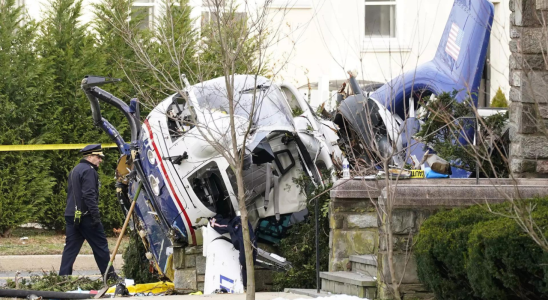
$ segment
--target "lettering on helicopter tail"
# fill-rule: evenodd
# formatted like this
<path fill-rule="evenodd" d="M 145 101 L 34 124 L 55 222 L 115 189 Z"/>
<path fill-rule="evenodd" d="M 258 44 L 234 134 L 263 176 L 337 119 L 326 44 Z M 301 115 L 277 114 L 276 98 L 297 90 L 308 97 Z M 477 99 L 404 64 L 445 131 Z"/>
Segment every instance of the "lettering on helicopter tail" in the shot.
<path fill-rule="evenodd" d="M 454 23 L 453 23 L 450 30 L 447 42 L 445 49 L 446 53 L 450 56 L 456 61 L 457 61 L 460 53 L 460 50 L 464 34 L 464 31 L 460 29 L 458 25 Z"/>
<path fill-rule="evenodd" d="M 234 285 L 234 280 L 231 279 L 222 275 L 220 275 L 220 289 L 224 289 L 225 290 L 229 293 L 233 293 L 234 292 L 232 288 L 229 288 L 223 285 L 223 284 L 228 285 L 227 283 L 230 283 L 230 286 L 233 287 Z M 225 283 L 222 282 L 225 281 Z"/>

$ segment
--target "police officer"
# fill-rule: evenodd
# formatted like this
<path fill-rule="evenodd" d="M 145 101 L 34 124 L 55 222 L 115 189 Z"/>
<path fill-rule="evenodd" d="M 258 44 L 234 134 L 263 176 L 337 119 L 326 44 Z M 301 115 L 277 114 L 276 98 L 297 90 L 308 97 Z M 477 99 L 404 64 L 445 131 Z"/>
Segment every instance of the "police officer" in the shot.
<path fill-rule="evenodd" d="M 100 143 L 87 146 L 79 152 L 84 156 L 79 163 L 69 174 L 68 182 L 67 203 L 66 209 L 64 214 L 66 222 L 66 242 L 63 253 L 59 275 L 71 275 L 73 270 L 73 265 L 84 241 L 87 240 L 93 251 L 95 260 L 102 274 L 105 272 L 109 261 L 109 251 L 107 241 L 101 220 L 98 206 L 99 194 L 99 180 L 97 170 L 104 157 Z M 117 277 L 112 268 L 109 277 Z"/>

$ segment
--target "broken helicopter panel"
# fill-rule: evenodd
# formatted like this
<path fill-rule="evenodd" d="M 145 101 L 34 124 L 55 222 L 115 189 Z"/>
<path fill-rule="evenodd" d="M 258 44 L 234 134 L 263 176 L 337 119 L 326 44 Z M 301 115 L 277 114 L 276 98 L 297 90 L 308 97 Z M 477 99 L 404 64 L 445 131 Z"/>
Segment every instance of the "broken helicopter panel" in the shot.
<path fill-rule="evenodd" d="M 215 266 L 216 262 L 229 260 L 234 265 L 239 265 L 231 243 L 210 228 L 208 219 L 217 215 L 230 219 L 239 215 L 235 172 L 219 151 L 231 151 L 230 125 L 226 85 L 223 77 L 185 87 L 184 97 L 179 94 L 172 95 L 156 106 L 141 125 L 138 102 L 132 98 L 130 106 L 97 86 L 115 81 L 100 77 L 87 76 L 83 81 L 82 86 L 91 104 L 95 124 L 102 128 L 117 144 L 121 154 L 117 171 L 118 198 L 127 208 L 140 183 L 146 191 L 137 196 L 134 223 L 153 258 L 157 271 L 173 281 L 172 255 L 174 246 L 203 245 L 208 265 Z M 338 140 L 336 125 L 330 121 L 318 119 L 293 86 L 286 84 L 277 85 L 265 78 L 246 75 L 235 75 L 234 80 L 236 138 L 239 151 L 246 151 L 243 176 L 250 222 L 255 229 L 263 221 L 288 225 L 292 214 L 306 209 L 306 197 L 292 180 L 305 171 L 316 184 L 322 185 L 321 170 L 333 169 L 333 162 L 342 161 L 342 154 L 337 145 L 329 142 Z M 219 289 L 219 282 L 223 281 L 224 287 L 232 291 L 242 291 L 239 267 L 234 270 L 227 269 L 228 263 L 224 268 L 208 267 L 206 273 L 206 293 Z M 131 128 L 131 143 L 126 143 L 113 126 L 101 117 L 98 100 L 114 105 L 125 114 Z M 290 265 L 282 258 L 259 249 L 259 262 L 274 268 L 286 268 Z M 286 92 L 302 106 L 303 114 L 295 118 L 286 97 Z M 251 129 L 244 148 L 242 147 L 245 130 L 249 125 Z M 253 99 L 257 99 L 253 117 L 250 121 Z M 269 241 L 268 233 L 262 237 Z"/>
<path fill-rule="evenodd" d="M 381 151 L 392 151 L 391 143 L 397 144 L 394 163 L 403 165 L 406 156 L 399 152 L 406 149 L 421 158 L 424 153 L 423 145 L 412 139 L 422 123 L 414 113 L 423 97 L 455 89 L 461 92 L 456 97 L 461 101 L 470 93 L 475 102 L 485 58 L 494 6 L 487 0 L 470 1 L 456 0 L 434 59 L 395 79 L 366 96 L 352 75 L 349 81 L 353 96 L 341 95 L 339 107 L 333 121 L 318 117 L 296 88 L 289 84 L 276 84 L 265 78 L 248 75 L 234 75 L 234 82 L 236 143 L 246 156 L 243 174 L 250 220 L 254 229 L 264 222 L 272 222 L 278 226 L 291 223 L 290 218 L 300 212 L 301 219 L 306 206 L 306 197 L 292 180 L 303 172 L 309 175 L 318 186 L 322 184 L 322 170 L 332 170 L 331 177 L 336 178 L 334 170 L 339 169 L 345 153 L 355 150 L 366 160 L 373 163 L 376 159 L 371 147 L 374 140 Z M 134 223 L 159 273 L 173 281 L 174 275 L 172 264 L 173 247 L 203 245 L 207 268 L 205 281 L 206 293 L 222 288 L 235 292 L 243 290 L 237 258 L 228 236 L 222 237 L 209 226 L 207 219 L 218 214 L 230 219 L 239 215 L 235 175 L 227 160 L 219 152 L 231 148 L 227 93 L 224 77 L 190 86 L 187 81 L 183 93 L 170 96 L 156 106 L 141 124 L 138 100 L 132 99 L 129 105 L 99 87 L 117 81 L 102 77 L 88 76 L 82 82 L 82 88 L 90 102 L 95 125 L 103 129 L 117 145 L 121 154 L 116 172 L 118 198 L 127 208 L 140 183 L 145 190 L 136 199 Z M 99 100 L 114 106 L 125 115 L 131 130 L 131 141 L 126 143 L 115 128 L 101 116 Z M 259 249 L 258 262 L 273 268 L 286 269 L 290 264 L 282 258 Z M 281 237 L 263 233 L 263 240 L 275 241 Z M 300 108 L 304 113 L 293 118 L 291 108 Z M 249 126 L 251 130 L 243 148 L 244 131 Z M 253 108 L 255 116 L 250 120 L 249 113 Z M 230 261 L 223 267 L 219 266 L 220 261 Z M 207 141 L 216 141 L 217 148 Z M 192 122 L 192 113 L 198 122 Z M 252 108 L 254 96 L 257 104 Z"/>

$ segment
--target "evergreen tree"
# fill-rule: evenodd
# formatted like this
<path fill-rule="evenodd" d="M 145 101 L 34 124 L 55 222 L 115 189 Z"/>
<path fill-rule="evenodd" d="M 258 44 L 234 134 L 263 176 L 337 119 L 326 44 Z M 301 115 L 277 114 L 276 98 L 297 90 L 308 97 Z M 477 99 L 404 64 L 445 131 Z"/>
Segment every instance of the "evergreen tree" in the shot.
<path fill-rule="evenodd" d="M 65 143 L 69 144 L 82 143 L 107 143 L 111 142 L 108 137 L 94 127 L 89 102 L 80 88 L 80 83 L 84 76 L 90 74 L 104 74 L 106 60 L 95 48 L 95 38 L 91 32 L 86 32 L 87 24 L 82 25 L 77 20 L 81 16 L 82 0 L 51 0 L 42 25 L 38 46 L 42 64 L 46 66 L 51 78 L 51 91 L 49 95 L 47 109 L 44 113 L 50 120 L 43 128 L 43 138 L 48 143 L 56 144 Z M 50 228 L 62 231 L 65 225 L 64 214 L 66 203 L 67 176 L 70 171 L 78 162 L 80 158 L 77 151 L 49 151 L 43 155 L 52 162 L 52 170 L 56 180 L 52 196 L 48 198 L 48 205 L 39 222 Z M 103 223 L 107 229 L 111 226 L 120 226 L 122 219 L 122 213 L 115 198 L 115 189 L 110 178 L 113 177 L 117 156 L 116 151 L 107 151 L 107 157 L 99 170 L 101 185 L 100 196 L 109 195 L 105 198 L 100 198 L 100 208 Z M 121 116 L 114 120 L 108 120 L 115 125 L 123 118 Z M 112 109 L 105 107 L 105 111 L 112 113 Z"/>
<path fill-rule="evenodd" d="M 48 121 L 40 114 L 45 104 L 45 95 L 48 91 L 41 85 L 48 80 L 44 77 L 44 69 L 38 64 L 35 50 L 36 24 L 30 20 L 22 13 L 21 8 L 16 6 L 15 0 L 0 1 L 0 108 L 0 127 L 2 131 L 0 135 L 0 144 L 7 145 L 35 144 L 41 142 L 39 129 Z M 0 153 L 0 236 L 9 236 L 12 228 L 37 218 L 43 207 L 44 199 L 51 195 L 52 179 L 49 173 L 49 163 L 36 152 L 6 152 Z"/>
<path fill-rule="evenodd" d="M 494 97 L 493 98 L 491 103 L 491 107 L 504 108 L 508 107 L 508 103 L 506 98 L 500 87 L 499 87 Z"/>

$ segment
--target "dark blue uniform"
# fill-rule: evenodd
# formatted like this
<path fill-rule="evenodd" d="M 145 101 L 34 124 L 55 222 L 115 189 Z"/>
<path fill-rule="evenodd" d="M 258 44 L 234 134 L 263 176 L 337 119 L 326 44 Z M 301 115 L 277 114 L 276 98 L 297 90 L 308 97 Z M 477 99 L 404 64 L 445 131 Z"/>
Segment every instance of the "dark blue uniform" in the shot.
<path fill-rule="evenodd" d="M 98 205 L 99 185 L 98 173 L 97 172 L 98 167 L 85 159 L 82 159 L 78 165 L 70 172 L 68 180 L 67 205 L 64 215 L 66 220 L 66 244 L 64 248 L 59 275 L 71 275 L 73 270 L 73 265 L 84 241 L 87 240 L 92 249 L 97 264 L 102 274 L 105 272 L 109 261 L 109 254 L 108 245 L 103 227 L 100 218 Z M 79 224 L 75 222 L 75 213 L 76 209 L 82 212 Z"/>
<path fill-rule="evenodd" d="M 247 287 L 247 273 L 245 257 L 245 252 L 241 222 L 241 218 L 239 215 L 231 220 L 224 218 L 219 214 L 210 220 L 210 224 L 212 228 L 216 230 L 219 234 L 229 233 L 231 237 L 231 241 L 235 249 L 239 251 L 239 261 L 241 268 L 241 272 L 243 283 L 244 289 L 248 288 Z M 251 225 L 248 220 L 249 234 L 253 249 L 253 262 L 255 263 L 257 254 L 257 250 L 256 241 L 253 230 Z"/>

